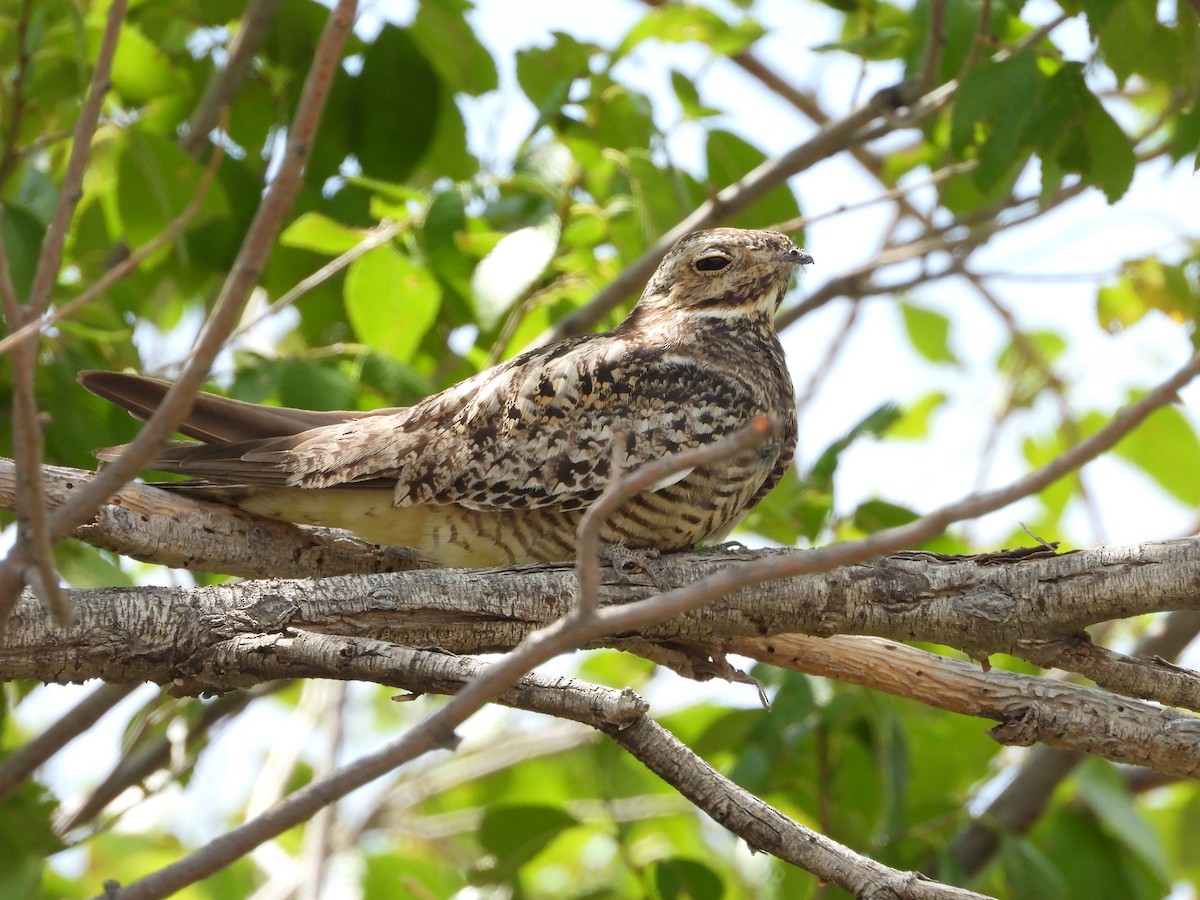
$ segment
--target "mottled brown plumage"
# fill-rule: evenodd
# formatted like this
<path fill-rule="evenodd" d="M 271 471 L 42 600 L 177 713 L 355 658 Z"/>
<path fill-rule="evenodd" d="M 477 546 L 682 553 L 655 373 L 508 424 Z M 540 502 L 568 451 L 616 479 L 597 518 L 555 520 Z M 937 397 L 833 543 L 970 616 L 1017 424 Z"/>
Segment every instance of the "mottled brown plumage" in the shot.
<path fill-rule="evenodd" d="M 724 462 L 695 469 L 634 497 L 602 530 L 602 541 L 638 549 L 679 550 L 722 536 L 780 480 L 794 453 L 796 430 L 793 390 L 772 320 L 795 268 L 812 260 L 782 233 L 717 228 L 685 236 L 668 252 L 630 316 L 612 332 L 573 338 L 522 354 L 409 407 L 371 412 L 319 412 L 263 407 L 203 394 L 179 431 L 200 441 L 171 444 L 153 461 L 152 469 L 188 474 L 203 481 L 164 485 L 276 519 L 347 529 L 370 541 L 418 548 L 439 564 L 473 566 L 564 559 L 573 556 L 579 519 L 608 483 L 613 435 L 623 433 L 626 467 L 717 440 L 764 413 L 782 423 L 780 441 Z M 80 377 L 85 387 L 145 418 L 157 407 L 169 385 L 137 375 L 88 371 Z"/>

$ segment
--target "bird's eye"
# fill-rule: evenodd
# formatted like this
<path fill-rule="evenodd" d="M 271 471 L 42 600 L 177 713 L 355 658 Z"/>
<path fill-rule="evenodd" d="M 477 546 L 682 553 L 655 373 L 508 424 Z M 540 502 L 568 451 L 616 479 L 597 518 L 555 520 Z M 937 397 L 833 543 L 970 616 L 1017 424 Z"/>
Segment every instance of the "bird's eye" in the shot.
<path fill-rule="evenodd" d="M 711 254 L 698 259 L 695 264 L 695 268 L 699 271 L 704 272 L 716 272 L 722 270 L 730 265 L 731 261 L 727 256 L 716 254 Z"/>

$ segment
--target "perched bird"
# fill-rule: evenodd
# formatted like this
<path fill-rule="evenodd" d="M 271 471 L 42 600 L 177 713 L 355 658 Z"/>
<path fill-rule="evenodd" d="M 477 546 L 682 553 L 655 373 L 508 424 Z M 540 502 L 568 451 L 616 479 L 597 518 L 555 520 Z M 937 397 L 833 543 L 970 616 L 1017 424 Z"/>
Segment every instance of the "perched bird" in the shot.
<path fill-rule="evenodd" d="M 577 525 L 609 480 L 614 435 L 623 435 L 625 468 L 714 441 L 765 414 L 779 422 L 778 440 L 719 463 L 694 468 L 633 497 L 602 529 L 601 541 L 635 550 L 675 551 L 723 536 L 778 482 L 792 459 L 796 438 L 795 399 L 773 319 L 796 268 L 813 260 L 781 233 L 723 228 L 687 234 L 667 253 L 629 317 L 611 332 L 571 338 L 521 354 L 409 407 L 363 412 L 317 412 L 255 405 L 207 394 L 199 395 L 180 432 L 199 441 L 168 444 L 149 467 L 201 479 L 160 485 L 273 519 L 349 530 L 369 542 L 416 548 L 433 561 L 445 566 L 481 566 L 570 559 L 575 553 Z M 170 385 L 139 375 L 92 371 L 80 375 L 83 386 L 145 420 L 154 412 Z"/>

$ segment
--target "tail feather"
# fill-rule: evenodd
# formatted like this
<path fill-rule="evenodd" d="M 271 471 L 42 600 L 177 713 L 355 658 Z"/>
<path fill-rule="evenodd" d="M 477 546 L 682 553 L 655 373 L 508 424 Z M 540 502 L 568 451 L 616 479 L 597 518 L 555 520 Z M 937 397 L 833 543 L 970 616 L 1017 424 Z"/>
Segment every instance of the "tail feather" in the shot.
<path fill-rule="evenodd" d="M 345 411 L 314 411 L 280 407 L 267 407 L 201 392 L 178 430 L 183 434 L 209 444 L 253 441 L 296 434 L 317 427 L 375 415 L 391 413 L 397 410 L 379 410 L 367 412 Z M 78 380 L 87 390 L 125 409 L 138 419 L 147 420 L 159 407 L 171 386 L 169 382 L 136 374 L 91 370 L 80 373 Z"/>
<path fill-rule="evenodd" d="M 348 411 L 313 411 L 279 407 L 266 407 L 200 392 L 178 431 L 201 442 L 170 442 L 147 466 L 158 471 L 184 474 L 224 484 L 239 483 L 285 486 L 289 475 L 278 459 L 264 458 L 258 454 L 289 450 L 305 438 L 298 437 L 315 428 L 399 411 L 387 409 L 366 412 Z M 87 390 L 121 407 L 140 419 L 146 420 L 159 408 L 172 384 L 142 375 L 92 370 L 80 373 L 79 381 Z M 100 460 L 114 460 L 124 448 L 120 446 L 95 451 Z M 377 487 L 383 483 L 363 482 L 366 487 Z"/>

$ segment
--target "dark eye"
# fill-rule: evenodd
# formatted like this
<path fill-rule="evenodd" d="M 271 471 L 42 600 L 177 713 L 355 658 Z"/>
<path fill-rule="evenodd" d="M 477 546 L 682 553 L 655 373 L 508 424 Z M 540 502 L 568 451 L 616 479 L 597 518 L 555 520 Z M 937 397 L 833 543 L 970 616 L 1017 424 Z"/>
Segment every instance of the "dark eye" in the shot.
<path fill-rule="evenodd" d="M 707 272 L 716 272 L 722 270 L 732 263 L 729 258 L 723 255 L 712 254 L 702 257 L 696 261 L 695 267 L 698 271 Z"/>

